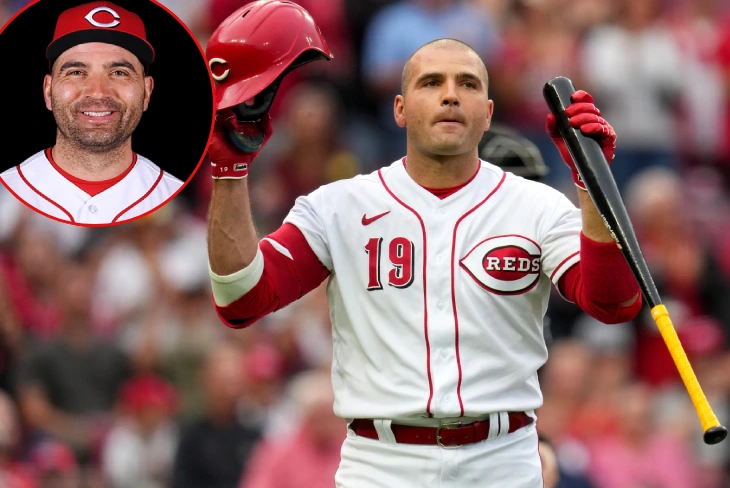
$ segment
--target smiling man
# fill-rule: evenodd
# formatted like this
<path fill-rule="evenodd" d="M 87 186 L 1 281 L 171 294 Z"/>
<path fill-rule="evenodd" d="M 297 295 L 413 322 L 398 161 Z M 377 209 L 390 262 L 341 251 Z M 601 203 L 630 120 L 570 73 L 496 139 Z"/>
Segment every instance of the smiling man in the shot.
<path fill-rule="evenodd" d="M 155 55 L 154 50 L 147 40 L 144 23 L 139 16 L 109 2 L 101 1 L 81 5 L 64 11 L 58 19 L 53 39 L 46 51 L 51 72 L 44 77 L 43 88 L 46 107 L 53 112 L 57 127 L 56 145 L 32 156 L 21 164 L 3 173 L 0 178 L 17 197 L 36 210 L 54 218 L 77 224 L 111 224 L 125 221 L 149 212 L 165 202 L 182 186 L 182 182 L 132 150 L 132 136 L 149 104 L 155 81 L 147 73 Z"/>

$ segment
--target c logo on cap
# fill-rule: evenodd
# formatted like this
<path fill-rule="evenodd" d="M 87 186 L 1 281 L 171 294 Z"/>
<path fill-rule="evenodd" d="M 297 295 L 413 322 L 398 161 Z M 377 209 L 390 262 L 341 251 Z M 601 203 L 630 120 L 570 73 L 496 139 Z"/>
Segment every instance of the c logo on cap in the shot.
<path fill-rule="evenodd" d="M 212 76 L 215 81 L 222 81 L 227 78 L 230 72 L 230 69 L 226 69 L 221 75 L 216 75 L 213 71 L 213 65 L 216 64 L 226 65 L 228 62 L 221 58 L 214 58 L 209 61 L 210 68 Z"/>
<path fill-rule="evenodd" d="M 96 27 L 105 28 L 117 27 L 120 23 L 120 15 L 112 8 L 105 6 L 95 8 L 88 13 L 84 18 L 91 24 Z M 115 20 L 111 22 L 107 23 L 101 23 L 94 20 L 94 16 L 100 12 L 106 12 L 112 15 Z"/>

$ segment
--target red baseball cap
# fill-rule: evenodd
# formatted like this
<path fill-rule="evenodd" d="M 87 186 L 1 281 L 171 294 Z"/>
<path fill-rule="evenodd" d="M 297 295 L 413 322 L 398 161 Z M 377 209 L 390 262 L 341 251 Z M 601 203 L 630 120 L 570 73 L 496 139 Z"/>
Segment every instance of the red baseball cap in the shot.
<path fill-rule="evenodd" d="M 59 17 L 56 26 L 53 39 L 47 49 L 47 57 L 51 65 L 65 51 L 77 45 L 92 42 L 99 42 L 117 45 L 133 53 L 140 61 L 146 70 L 153 61 L 155 53 L 153 48 L 146 38 L 146 31 L 142 19 L 136 14 L 107 1 L 96 1 L 65 10 Z"/>
<path fill-rule="evenodd" d="M 142 375 L 134 378 L 127 382 L 122 388 L 120 394 L 121 403 L 129 412 L 137 412 L 148 407 L 157 407 L 169 413 L 174 412 L 176 405 L 176 393 L 173 387 L 159 377 L 152 375 Z"/>

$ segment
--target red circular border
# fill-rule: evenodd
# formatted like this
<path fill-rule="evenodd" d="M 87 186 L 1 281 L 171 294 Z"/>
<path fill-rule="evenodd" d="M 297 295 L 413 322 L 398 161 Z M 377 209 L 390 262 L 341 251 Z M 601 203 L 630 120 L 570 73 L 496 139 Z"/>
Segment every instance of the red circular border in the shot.
<path fill-rule="evenodd" d="M 212 139 L 214 128 L 216 111 L 215 96 L 215 84 L 210 69 L 206 69 L 211 87 L 211 95 L 212 109 L 210 129 L 208 139 L 206 144 L 206 148 L 195 168 L 188 178 L 180 188 L 161 204 L 154 208 L 144 213 L 130 219 L 115 223 L 103 224 L 86 224 L 75 222 L 71 222 L 49 215 L 34 207 L 21 198 L 0 178 L 0 183 L 18 200 L 35 212 L 55 221 L 80 227 L 99 228 L 103 228 L 114 227 L 130 223 L 143 218 L 155 212 L 167 204 L 172 200 L 188 185 L 198 172 L 202 163 L 206 157 L 208 148 Z M 180 20 L 178 16 L 157 0 L 147 0 L 151 3 L 161 8 L 174 18 L 186 31 L 198 48 L 207 66 L 207 57 L 204 50 L 187 25 Z M 0 29 L 0 34 L 20 15 L 26 10 L 32 6 L 43 1 L 50 1 L 48 0 L 33 0 L 13 15 Z"/>

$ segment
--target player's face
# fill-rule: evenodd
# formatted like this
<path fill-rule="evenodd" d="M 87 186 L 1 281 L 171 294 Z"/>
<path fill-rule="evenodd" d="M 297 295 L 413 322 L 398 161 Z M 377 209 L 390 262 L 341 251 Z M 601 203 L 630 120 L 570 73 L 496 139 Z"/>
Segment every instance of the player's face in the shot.
<path fill-rule="evenodd" d="M 144 75 L 144 69 L 138 58 L 126 49 L 106 43 L 84 43 L 76 46 L 64 52 L 54 63 L 52 75 L 47 75 L 44 81 L 44 92 L 47 109 L 52 110 L 61 135 L 88 151 L 105 152 L 118 148 L 128 140 L 139 123 L 143 112 L 147 109 L 153 86 L 152 78 Z"/>
<path fill-rule="evenodd" d="M 424 154 L 435 156 L 448 156 L 464 154 L 475 150 L 484 133 L 489 127 L 493 106 L 488 97 L 485 75 L 480 58 L 470 51 L 445 47 L 425 48 L 411 59 L 411 75 L 404 97 L 398 96 L 395 102 L 395 121 L 402 127 L 406 127 L 410 145 Z"/>

